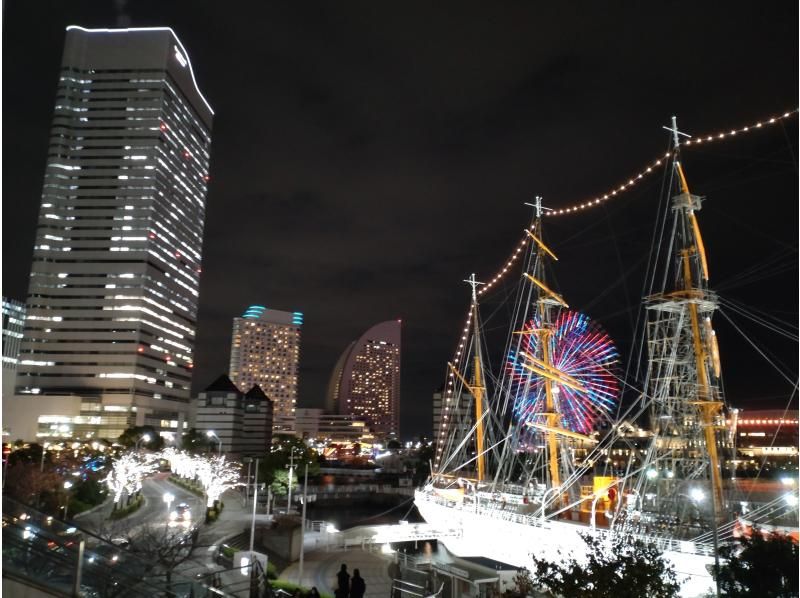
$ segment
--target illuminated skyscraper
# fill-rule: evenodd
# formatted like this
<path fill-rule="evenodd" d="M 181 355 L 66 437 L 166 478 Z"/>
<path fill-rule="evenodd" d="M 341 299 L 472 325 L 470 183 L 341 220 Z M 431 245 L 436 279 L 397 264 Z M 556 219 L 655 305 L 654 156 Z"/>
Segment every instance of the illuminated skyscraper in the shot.
<path fill-rule="evenodd" d="M 373 326 L 356 341 L 350 344 L 338 360 L 329 383 L 326 407 L 329 411 L 362 417 L 378 438 L 399 433 L 400 372 L 401 358 L 401 321 L 391 320 Z"/>
<path fill-rule="evenodd" d="M 297 397 L 300 344 L 303 314 L 299 312 L 290 312 L 268 309 L 262 306 L 250 306 L 242 317 L 234 318 L 229 372 L 230 378 L 243 393 L 257 384 L 274 403 L 274 430 L 293 430 Z"/>
<path fill-rule="evenodd" d="M 26 308 L 24 304 L 3 296 L 2 301 L 2 398 L 13 395 L 20 347 L 23 332 Z"/>
<path fill-rule="evenodd" d="M 196 84 L 188 54 L 171 28 L 92 30 L 71 26 L 67 30 L 57 92 L 27 302 L 28 310 L 18 369 L 17 391 L 30 413 L 37 413 L 39 434 L 116 436 L 130 425 L 150 424 L 163 430 L 176 429 L 188 410 L 195 336 L 213 112 Z"/>

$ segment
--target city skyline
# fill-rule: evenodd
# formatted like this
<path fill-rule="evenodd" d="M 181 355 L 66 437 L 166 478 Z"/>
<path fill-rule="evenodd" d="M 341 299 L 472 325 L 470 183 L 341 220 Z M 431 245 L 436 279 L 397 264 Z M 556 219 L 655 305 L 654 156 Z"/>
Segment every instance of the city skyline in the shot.
<path fill-rule="evenodd" d="M 224 369 L 232 317 L 253 300 L 298 309 L 306 314 L 299 404 L 321 405 L 328 376 L 340 349 L 373 322 L 402 317 L 404 324 L 403 434 L 430 433 L 430 394 L 443 383 L 468 304 L 468 289 L 459 282 L 472 272 L 486 282 L 503 264 L 532 213 L 523 204 L 542 194 L 548 207 L 560 208 L 610 190 L 664 151 L 668 139 L 661 127 L 676 113 L 680 128 L 693 136 L 740 126 L 797 107 L 796 5 L 753 15 L 750 5 L 668 7 L 647 15 L 593 6 L 566 16 L 553 8 L 518 7 L 486 20 L 484 12 L 462 6 L 457 15 L 441 7 L 387 19 L 368 7 L 325 7 L 310 21 L 299 8 L 259 7 L 246 19 L 220 11 L 145 3 L 124 13 L 104 5 L 55 6 L 45 14 L 21 2 L 6 5 L 6 44 L 29 48 L 21 59 L 5 64 L 6 79 L 26 88 L 25 98 L 7 93 L 4 104 L 7 139 L 17 143 L 3 165 L 16 176 L 4 179 L 4 295 L 24 299 L 64 28 L 73 23 L 94 27 L 172 25 L 191 53 L 199 82 L 217 110 L 204 255 L 194 389 L 204 388 Z M 693 189 L 709 198 L 700 214 L 713 275 L 711 287 L 738 303 L 772 311 L 796 327 L 796 117 L 783 125 L 721 145 L 687 150 L 685 158 Z M 597 210 L 546 221 L 545 236 L 560 258 L 557 271 L 558 289 L 607 329 L 635 374 L 631 345 L 644 274 L 640 256 L 648 250 L 659 185 L 654 179 Z M 718 317 L 721 358 L 729 402 L 748 405 L 760 397 L 783 406 L 792 388 L 727 322 Z M 788 363 L 796 362 L 797 344 L 747 329 L 757 344 Z M 211 29 L 222 31 L 225 45 L 206 42 Z M 490 294 L 482 301 L 488 318 L 496 306 Z M 742 238 L 758 239 L 758 251 L 743 246 Z"/>

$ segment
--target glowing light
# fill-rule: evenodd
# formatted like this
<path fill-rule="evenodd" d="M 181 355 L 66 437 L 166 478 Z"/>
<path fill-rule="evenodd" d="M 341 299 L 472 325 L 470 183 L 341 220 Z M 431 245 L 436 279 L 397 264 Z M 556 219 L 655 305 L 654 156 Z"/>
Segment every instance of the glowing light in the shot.
<path fill-rule="evenodd" d="M 618 354 L 612 340 L 600 327 L 583 314 L 565 309 L 559 315 L 548 343 L 552 366 L 577 381 L 579 385 L 558 385 L 554 398 L 562 427 L 583 434 L 590 434 L 598 420 L 611 414 L 616 405 L 619 395 L 619 386 L 614 373 L 615 365 L 618 361 Z M 528 362 L 524 355 L 511 352 L 506 363 L 512 377 L 512 391 L 514 398 L 514 412 L 519 423 L 546 423 L 545 409 L 546 401 L 546 379 L 523 366 Z M 523 334 L 522 351 L 532 356 L 541 356 L 540 339 L 536 333 Z M 526 325 L 525 330 L 531 332 L 541 328 L 541 321 L 537 318 Z M 541 433 L 534 428 L 529 428 L 531 434 Z"/>
<path fill-rule="evenodd" d="M 701 502 L 705 498 L 705 494 L 702 489 L 694 487 L 689 492 L 689 494 L 691 499 L 696 502 Z"/>

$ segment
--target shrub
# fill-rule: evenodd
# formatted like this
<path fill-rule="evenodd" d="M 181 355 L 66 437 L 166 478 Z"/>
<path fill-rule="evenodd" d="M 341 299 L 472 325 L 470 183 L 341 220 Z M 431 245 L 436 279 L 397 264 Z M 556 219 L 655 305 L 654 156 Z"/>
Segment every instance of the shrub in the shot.
<path fill-rule="evenodd" d="M 123 518 L 132 513 L 136 511 L 142 506 L 144 502 L 144 498 L 142 496 L 138 496 L 127 506 L 114 510 L 109 517 L 110 519 L 115 520 Z"/>

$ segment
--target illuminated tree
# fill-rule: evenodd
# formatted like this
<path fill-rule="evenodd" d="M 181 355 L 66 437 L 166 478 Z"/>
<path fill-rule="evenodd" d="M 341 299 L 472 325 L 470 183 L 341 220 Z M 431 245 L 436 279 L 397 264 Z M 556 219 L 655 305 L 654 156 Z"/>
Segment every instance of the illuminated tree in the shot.
<path fill-rule="evenodd" d="M 114 496 L 115 508 L 125 493 L 129 497 L 141 490 L 143 478 L 157 470 L 157 464 L 153 459 L 142 457 L 135 453 L 127 453 L 120 456 L 113 462 L 111 471 L 104 481 Z"/>
<path fill-rule="evenodd" d="M 207 497 L 207 507 L 212 508 L 225 491 L 239 485 L 240 473 L 240 465 L 237 463 L 227 462 L 225 457 L 201 458 L 198 469 L 198 475 Z"/>

